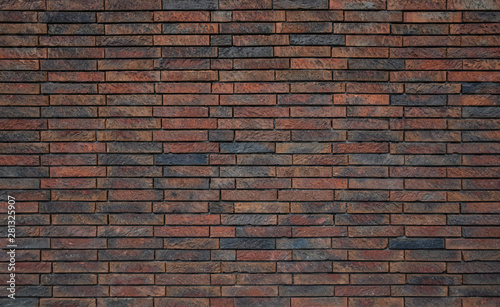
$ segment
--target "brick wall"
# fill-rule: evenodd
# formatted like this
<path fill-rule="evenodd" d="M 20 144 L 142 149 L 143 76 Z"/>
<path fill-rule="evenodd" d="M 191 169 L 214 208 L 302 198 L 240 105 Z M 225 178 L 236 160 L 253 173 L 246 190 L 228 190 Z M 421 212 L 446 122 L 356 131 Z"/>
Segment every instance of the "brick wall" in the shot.
<path fill-rule="evenodd" d="M 16 198 L 16 301 L 7 298 L 7 253 L 1 251 L 1 306 L 147 306 L 292 306 L 500 306 L 500 282 L 500 158 L 499 60 L 500 4 L 498 0 L 6 0 L 0 1 L 0 184 L 2 203 L 1 247 L 7 246 L 7 195 Z"/>

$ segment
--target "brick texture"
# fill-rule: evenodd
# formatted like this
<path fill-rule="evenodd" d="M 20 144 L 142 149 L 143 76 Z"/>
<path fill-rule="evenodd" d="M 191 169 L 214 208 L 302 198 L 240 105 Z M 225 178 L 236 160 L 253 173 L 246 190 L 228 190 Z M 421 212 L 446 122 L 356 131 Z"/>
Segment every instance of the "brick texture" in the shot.
<path fill-rule="evenodd" d="M 5 284 L 0 292 L 0 306 L 80 307 L 131 306 L 229 306 L 233 307 L 370 306 L 500 306 L 500 274 L 500 2 L 496 0 L 22 0 L 0 2 L 0 135 L 1 247 L 7 247 L 7 194 L 17 198 L 16 300 L 8 299 Z M 1 279 L 7 281 L 7 253 L 1 253 Z"/>

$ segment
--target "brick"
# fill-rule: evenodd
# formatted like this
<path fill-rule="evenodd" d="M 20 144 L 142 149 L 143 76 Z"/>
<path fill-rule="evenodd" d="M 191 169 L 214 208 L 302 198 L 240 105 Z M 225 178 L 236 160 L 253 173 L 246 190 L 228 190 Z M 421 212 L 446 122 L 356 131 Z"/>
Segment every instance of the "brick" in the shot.
<path fill-rule="evenodd" d="M 333 296 L 333 286 L 296 286 L 279 286 L 280 295 L 289 296 L 311 296 L 315 297 L 320 296 L 318 297 L 325 296 Z"/>
<path fill-rule="evenodd" d="M 498 3 L 495 3 L 495 1 L 487 0 L 478 1 L 477 3 L 469 3 L 465 1 L 461 0 L 452 0 L 448 5 L 448 9 L 455 10 L 497 10 L 498 8 Z"/>
<path fill-rule="evenodd" d="M 404 301 L 410 306 L 417 306 L 428 305 L 430 306 L 435 305 L 445 304 L 449 306 L 458 306 L 462 303 L 461 302 L 458 298 L 440 297 L 430 297 L 426 298 L 416 297 L 409 297 Z"/>
<path fill-rule="evenodd" d="M 276 105 L 276 95 L 267 95 L 261 94 L 263 95 L 222 95 L 220 98 L 220 104 L 223 105 Z"/>
<path fill-rule="evenodd" d="M 385 47 L 334 47 L 332 50 L 332 55 L 337 58 L 357 58 L 361 57 L 366 58 L 383 58 L 389 56 L 389 49 Z"/>
<path fill-rule="evenodd" d="M 450 72 L 448 78 L 448 80 L 458 82 L 456 81 L 475 82 L 498 82 L 497 78 L 494 74 L 490 74 L 485 72 Z"/>
<path fill-rule="evenodd" d="M 290 43 L 294 45 L 345 45 L 345 37 L 341 35 L 320 34 L 314 35 L 295 34 L 290 36 Z M 318 53 L 312 56 L 318 56 L 322 53 Z M 321 52 L 326 54 L 326 50 Z M 322 49 L 316 49 L 319 51 Z"/>
<path fill-rule="evenodd" d="M 404 15 L 400 12 L 394 11 L 393 12 L 389 11 L 347 11 L 345 14 L 345 21 L 353 21 L 360 22 L 364 21 L 369 22 L 389 22 L 387 21 L 397 22 L 402 21 Z"/>
<path fill-rule="evenodd" d="M 99 46 L 122 46 L 130 44 L 136 46 L 149 46 L 153 45 L 153 37 L 151 36 L 130 35 L 126 36 L 122 36 L 117 35 L 117 36 L 96 37 L 96 44 Z"/>
<path fill-rule="evenodd" d="M 444 247 L 444 239 L 390 239 L 389 244 L 390 248 L 395 249 L 439 249 Z"/>
<path fill-rule="evenodd" d="M 333 225 L 333 220 L 332 216 L 324 215 L 316 215 L 308 216 L 301 214 L 285 217 L 280 217 L 278 221 L 280 225 Z M 297 212 L 304 212 L 299 209 L 294 208 L 292 211 Z"/>
<path fill-rule="evenodd" d="M 399 295 L 410 296 L 443 296 L 443 294 L 447 292 L 447 287 L 443 286 L 430 286 L 410 285 L 406 285 L 404 286 L 395 286 L 391 287 L 391 290 Z"/>
<path fill-rule="evenodd" d="M 300 23 L 276 23 L 276 32 L 279 33 L 332 33 L 333 29 L 332 24 L 327 22 L 311 22 L 307 23 L 304 22 Z"/>
<path fill-rule="evenodd" d="M 301 82 L 297 83 L 291 83 L 291 92 L 308 93 L 336 93 L 345 91 L 345 85 L 341 83 L 321 82 Z"/>
<path fill-rule="evenodd" d="M 430 251 L 432 250 L 406 250 L 404 256 L 413 261 L 439 261 L 443 259 L 447 259 L 460 260 L 461 256 L 459 251 L 436 250 Z M 425 281 L 425 275 L 422 276 L 414 275 L 413 278 L 416 282 L 416 280 Z M 436 284 L 440 284 L 437 281 Z M 422 282 L 417 282 L 420 283 Z"/>
<path fill-rule="evenodd" d="M 445 193 L 440 191 L 392 191 L 390 198 L 393 201 L 445 201 L 446 197 Z"/>
<path fill-rule="evenodd" d="M 276 59 L 234 59 L 234 69 L 263 69 L 284 68 L 289 68 L 287 59 Z"/>
<path fill-rule="evenodd" d="M 255 46 L 276 45 L 288 45 L 289 41 L 288 36 L 282 35 L 249 35 L 241 36 L 237 35 L 233 37 L 233 41 L 235 46 Z"/>
<path fill-rule="evenodd" d="M 322 70 L 290 70 L 286 71 L 285 70 L 281 71 L 276 71 L 276 80 L 285 81 L 306 81 L 304 80 L 319 81 L 332 80 L 332 75 L 330 71 Z"/>
<path fill-rule="evenodd" d="M 250 58 L 273 57 L 273 47 L 221 47 L 219 50 L 219 57 L 224 58 Z"/>
<path fill-rule="evenodd" d="M 417 58 L 444 58 L 446 52 L 445 48 L 412 48 L 409 47 L 405 48 L 395 48 L 391 49 L 390 57 L 395 58 L 409 58 L 413 59 Z"/>
<path fill-rule="evenodd" d="M 220 0 L 184 1 L 176 0 L 116 1 L 49 0 L 1 4 L 0 90 L 0 141 L 0 187 L 18 200 L 18 244 L 25 249 L 17 252 L 20 273 L 17 305 L 36 306 L 304 306 L 454 306 L 497 305 L 498 211 L 498 101 L 498 6 L 495 1 L 319 0 Z"/>
<path fill-rule="evenodd" d="M 383 23 L 334 23 L 334 33 L 345 34 L 390 34 L 390 28 L 389 24 Z"/>
<path fill-rule="evenodd" d="M 255 21 L 285 21 L 285 12 L 276 10 L 277 11 L 261 10 L 254 11 L 248 10 L 250 11 L 233 11 L 233 20 L 236 21 L 254 22 Z M 246 5 L 251 6 L 263 6 L 269 4 L 264 0 L 263 2 L 259 1 L 251 4 L 244 1 Z"/>
<path fill-rule="evenodd" d="M 331 0 L 330 3 L 330 9 L 341 10 L 356 10 L 379 9 L 385 9 L 386 7 L 386 1 L 382 0 L 373 0 L 369 1 L 363 0 L 349 1 L 343 0 L 339 1 L 335 1 Z"/>
<path fill-rule="evenodd" d="M 461 186 L 460 181 L 453 179 L 405 179 L 405 187 L 409 189 L 426 190 L 430 189 L 437 190 L 460 189 Z"/>
<path fill-rule="evenodd" d="M 155 305 L 163 307 L 175 305 L 180 306 L 189 306 L 200 307 L 209 306 L 209 299 L 207 298 L 155 298 Z"/>
<path fill-rule="evenodd" d="M 226 82 L 243 81 L 274 81 L 274 73 L 270 71 L 237 71 L 233 72 L 220 72 L 220 81 Z"/>
<path fill-rule="evenodd" d="M 446 9 L 446 1 L 438 0 L 426 0 L 419 3 L 415 3 L 411 1 L 403 0 L 404 1 L 396 0 L 388 0 L 387 7 L 390 10 L 442 10 Z"/>
<path fill-rule="evenodd" d="M 108 0 L 110 1 L 106 1 L 106 7 L 104 7 L 108 10 L 156 10 L 161 9 L 161 5 L 160 0 L 148 0 L 142 3 L 138 6 L 134 5 L 134 2 L 130 1 L 124 1 Z"/>
<path fill-rule="evenodd" d="M 498 66 L 498 61 L 492 60 L 465 60 L 464 63 L 464 68 L 467 69 L 483 70 L 494 69 Z"/>
<path fill-rule="evenodd" d="M 330 48 L 321 46 L 314 47 L 310 46 L 306 47 L 300 46 L 288 46 L 284 47 L 274 47 L 274 55 L 277 57 L 330 57 Z M 294 42 L 292 38 L 292 43 L 298 44 Z"/>
<path fill-rule="evenodd" d="M 343 296 L 366 296 L 381 295 L 385 295 L 390 292 L 390 288 L 386 286 L 338 286 L 340 287 L 336 287 L 336 295 Z"/>
<path fill-rule="evenodd" d="M 459 116 L 460 110 L 454 107 L 406 107 L 404 110 L 405 116 L 410 117 L 428 117 L 432 118 L 437 117 L 449 117 L 451 118 Z"/>
<path fill-rule="evenodd" d="M 370 36 L 366 35 L 357 35 L 346 35 L 346 46 L 367 47 L 365 46 L 382 47 L 395 47 L 402 46 L 402 37 L 393 36 L 375 35 Z M 380 49 L 379 47 L 378 52 L 371 52 L 376 54 L 382 50 L 388 50 L 386 49 Z"/>
<path fill-rule="evenodd" d="M 349 298 L 349 304 L 356 307 L 361 306 L 375 306 L 379 304 L 381 304 L 393 307 L 397 307 L 404 306 L 404 302 L 402 298 L 393 298 L 373 297 L 374 298 L 365 297 L 367 298 L 361 297 L 357 298 Z M 406 300 L 408 299 L 407 297 Z"/>
<path fill-rule="evenodd" d="M 291 61 L 291 69 L 319 69 L 323 68 L 338 69 L 347 69 L 347 60 L 338 59 L 312 58 L 292 58 Z"/>

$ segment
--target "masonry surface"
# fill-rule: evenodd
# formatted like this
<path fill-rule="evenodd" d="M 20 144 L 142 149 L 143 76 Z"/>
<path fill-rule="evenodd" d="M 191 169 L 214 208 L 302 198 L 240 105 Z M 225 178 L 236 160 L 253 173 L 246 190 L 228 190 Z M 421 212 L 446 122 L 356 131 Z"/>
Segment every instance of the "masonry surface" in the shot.
<path fill-rule="evenodd" d="M 1 251 L 1 306 L 79 307 L 254 306 L 278 307 L 439 306 L 500 306 L 500 96 L 500 1 L 494 0 L 115 0 L 1 0 L 0 5 L 0 142 L 1 247 L 7 247 L 7 196 L 16 198 L 16 300 L 7 298 L 8 255 Z"/>

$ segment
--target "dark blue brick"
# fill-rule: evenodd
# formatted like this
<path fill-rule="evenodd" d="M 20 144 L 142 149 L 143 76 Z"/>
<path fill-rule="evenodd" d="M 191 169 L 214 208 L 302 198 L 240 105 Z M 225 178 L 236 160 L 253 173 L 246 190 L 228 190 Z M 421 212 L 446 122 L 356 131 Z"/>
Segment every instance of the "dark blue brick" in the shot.
<path fill-rule="evenodd" d="M 428 239 L 406 238 L 393 238 L 395 239 L 390 239 L 389 244 L 390 249 L 444 249 L 444 239 L 438 239 L 440 238 L 432 239 Z"/>
<path fill-rule="evenodd" d="M 160 165 L 208 165 L 208 154 L 166 154 L 164 155 L 157 155 L 155 158 L 155 164 Z"/>

